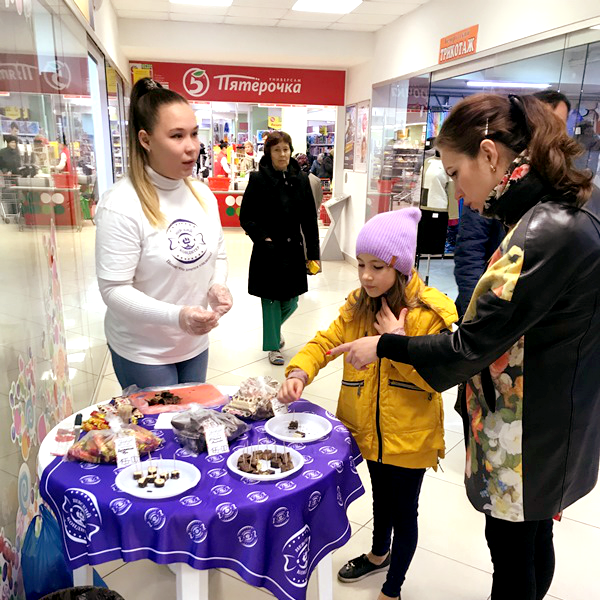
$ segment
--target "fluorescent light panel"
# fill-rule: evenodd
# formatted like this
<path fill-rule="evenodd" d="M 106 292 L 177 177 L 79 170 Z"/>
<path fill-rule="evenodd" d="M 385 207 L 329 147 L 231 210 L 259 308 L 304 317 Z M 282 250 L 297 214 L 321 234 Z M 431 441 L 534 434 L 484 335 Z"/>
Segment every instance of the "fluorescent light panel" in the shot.
<path fill-rule="evenodd" d="M 362 0 L 298 0 L 291 9 L 295 11 L 332 14 L 349 14 L 362 3 Z"/>
<path fill-rule="evenodd" d="M 550 84 L 544 83 L 521 83 L 511 82 L 489 81 L 467 81 L 467 87 L 477 87 L 479 88 L 490 87 L 516 89 L 545 89 L 552 86 Z"/>
<path fill-rule="evenodd" d="M 175 4 L 181 4 L 197 6 L 202 7 L 227 7 L 232 6 L 233 0 L 170 0 L 170 3 Z"/>
<path fill-rule="evenodd" d="M 596 25 L 591 27 L 589 28 L 595 30 L 600 30 L 600 25 Z"/>

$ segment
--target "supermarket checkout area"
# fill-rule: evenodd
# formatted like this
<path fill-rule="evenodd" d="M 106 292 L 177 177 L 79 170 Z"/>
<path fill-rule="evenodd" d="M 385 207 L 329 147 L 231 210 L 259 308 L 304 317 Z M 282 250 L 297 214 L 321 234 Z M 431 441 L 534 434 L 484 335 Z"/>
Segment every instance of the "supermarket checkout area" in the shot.
<path fill-rule="evenodd" d="M 232 182 L 230 178 L 222 177 L 208 177 L 204 181 L 215 195 L 217 199 L 220 218 L 223 227 L 241 227 L 239 219 L 240 208 L 248 180 L 247 178 L 237 178 Z"/>
<path fill-rule="evenodd" d="M 97 176 L 72 173 L 56 173 L 54 174 L 38 174 L 32 177 L 6 176 L 0 177 L 0 197 L 5 221 L 10 221 L 10 217 L 14 217 L 21 231 L 25 226 L 49 226 L 52 218 L 57 227 L 71 227 L 81 231 L 84 219 L 93 219 L 93 207 L 88 203 L 93 194 Z"/>

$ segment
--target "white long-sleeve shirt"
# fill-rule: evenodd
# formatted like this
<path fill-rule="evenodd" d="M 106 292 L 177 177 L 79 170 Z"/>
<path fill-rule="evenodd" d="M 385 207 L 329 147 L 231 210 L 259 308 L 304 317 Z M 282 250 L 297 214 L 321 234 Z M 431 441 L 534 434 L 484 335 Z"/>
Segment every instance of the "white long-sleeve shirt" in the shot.
<path fill-rule="evenodd" d="M 227 259 L 216 199 L 208 187 L 199 182 L 193 182 L 207 209 L 202 207 L 183 181 L 166 178 L 147 168 L 158 194 L 161 212 L 166 216 L 166 229 L 151 226 L 144 214 L 138 197 L 129 178 L 125 177 L 103 195 L 96 213 L 96 269 L 100 290 L 107 307 L 105 330 L 108 343 L 115 352 L 126 359 L 143 364 L 170 364 L 190 359 L 208 348 L 208 335 L 194 336 L 185 333 L 179 326 L 179 313 L 183 305 L 208 308 L 207 293 L 213 284 L 225 284 L 227 279 Z"/>

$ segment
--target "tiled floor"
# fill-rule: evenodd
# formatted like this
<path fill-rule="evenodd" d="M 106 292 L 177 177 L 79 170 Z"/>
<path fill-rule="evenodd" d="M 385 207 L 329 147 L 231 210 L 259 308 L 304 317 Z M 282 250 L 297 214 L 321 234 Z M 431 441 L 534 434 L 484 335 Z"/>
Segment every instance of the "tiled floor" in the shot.
<path fill-rule="evenodd" d="M 438 472 L 427 472 L 420 501 L 420 532 L 418 548 L 402 592 L 403 600 L 487 600 L 489 593 L 491 580 L 491 564 L 483 533 L 484 519 L 467 501 L 462 482 L 464 452 L 461 421 L 453 410 L 455 391 L 444 393 L 447 456 Z M 229 284 L 234 294 L 235 306 L 212 335 L 208 378 L 214 384 L 236 384 L 251 375 L 267 374 L 282 378 L 283 368 L 270 365 L 261 349 L 261 326 L 260 301 L 246 294 L 247 268 L 250 245 L 248 239 L 238 231 L 228 231 L 226 236 L 230 266 Z M 557 565 L 555 579 L 548 597 L 566 600 L 600 600 L 600 581 L 597 564 L 600 547 L 600 488 L 565 512 L 565 518 L 555 526 Z M 310 279 L 310 291 L 301 298 L 298 311 L 284 326 L 286 345 L 284 356 L 288 359 L 320 328 L 326 327 L 334 317 L 348 292 L 357 286 L 356 269 L 346 262 L 325 263 L 323 273 Z M 175 577 L 168 568 L 147 561 L 125 564 L 119 562 L 102 565 L 98 569 L 109 586 L 121 593 L 126 600 L 173 600 L 175 596 Z M 349 507 L 349 517 L 353 526 L 353 535 L 348 544 L 333 554 L 334 573 L 346 560 L 367 551 L 370 546 L 372 519 L 368 476 L 364 462 L 359 469 L 368 492 Z M 210 600 L 259 599 L 271 594 L 247 585 L 232 572 L 225 570 L 210 572 Z M 334 411 L 340 384 L 342 362 L 338 360 L 327 367 L 307 390 L 306 398 Z M 375 600 L 383 580 L 383 575 L 376 575 L 353 585 L 343 585 L 334 580 L 334 600 Z M 456 292 L 452 275 L 452 261 L 437 261 L 431 263 L 430 283 L 454 297 Z M 110 365 L 100 387 L 99 400 L 121 391 Z M 308 599 L 317 598 L 315 581 L 310 581 Z"/>

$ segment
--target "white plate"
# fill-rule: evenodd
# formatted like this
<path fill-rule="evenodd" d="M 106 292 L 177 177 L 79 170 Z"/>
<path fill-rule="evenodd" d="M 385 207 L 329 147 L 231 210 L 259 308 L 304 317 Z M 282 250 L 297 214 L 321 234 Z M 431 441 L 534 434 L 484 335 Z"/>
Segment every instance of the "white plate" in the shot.
<path fill-rule="evenodd" d="M 299 452 L 291 448 L 278 445 L 253 445 L 245 447 L 240 447 L 231 453 L 227 461 L 228 468 L 234 473 L 244 478 L 260 481 L 273 481 L 285 478 L 299 471 L 304 466 L 304 458 Z M 276 472 L 271 475 L 262 475 L 242 472 L 237 466 L 238 459 L 242 453 L 251 453 L 256 450 L 274 450 L 279 453 L 285 452 L 289 452 L 294 466 L 291 470 L 282 473 L 279 469 L 272 469 Z"/>
<path fill-rule="evenodd" d="M 132 479 L 135 471 L 141 470 L 145 473 L 151 462 L 146 461 L 130 466 L 119 472 L 115 480 L 116 486 L 122 491 L 139 498 L 158 499 L 170 498 L 178 495 L 196 486 L 200 480 L 201 474 L 198 468 L 188 462 L 170 459 L 152 459 L 152 466 L 156 466 L 159 472 L 170 472 L 177 469 L 180 473 L 179 479 L 168 479 L 163 488 L 156 488 L 151 482 L 144 488 L 139 487 L 137 480 Z"/>
<path fill-rule="evenodd" d="M 321 416 L 309 413 L 296 412 L 279 415 L 267 421 L 265 425 L 265 431 L 272 436 L 280 440 L 287 442 L 298 442 L 303 443 L 316 441 L 327 435 L 332 430 L 332 425 L 330 421 Z M 298 420 L 299 430 L 306 435 L 303 437 L 296 435 L 288 428 L 290 421 Z"/>

